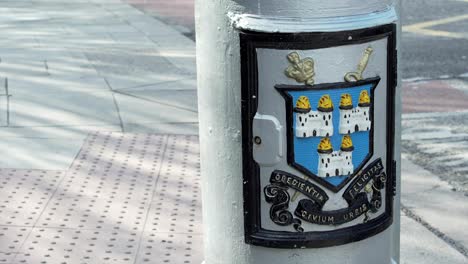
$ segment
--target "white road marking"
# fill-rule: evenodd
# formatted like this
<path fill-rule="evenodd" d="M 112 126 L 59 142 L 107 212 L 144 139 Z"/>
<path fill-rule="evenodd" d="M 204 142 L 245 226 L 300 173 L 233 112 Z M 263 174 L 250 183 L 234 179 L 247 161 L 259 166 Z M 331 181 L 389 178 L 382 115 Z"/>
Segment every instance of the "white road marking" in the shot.
<path fill-rule="evenodd" d="M 468 20 L 468 14 L 461 15 L 442 19 L 423 22 L 405 26 L 403 26 L 403 32 L 409 32 L 422 35 L 440 37 L 445 37 L 459 39 L 468 39 L 468 34 L 466 33 L 452 32 L 440 30 L 434 30 L 429 28 L 436 26 L 448 24 L 465 20 Z"/>

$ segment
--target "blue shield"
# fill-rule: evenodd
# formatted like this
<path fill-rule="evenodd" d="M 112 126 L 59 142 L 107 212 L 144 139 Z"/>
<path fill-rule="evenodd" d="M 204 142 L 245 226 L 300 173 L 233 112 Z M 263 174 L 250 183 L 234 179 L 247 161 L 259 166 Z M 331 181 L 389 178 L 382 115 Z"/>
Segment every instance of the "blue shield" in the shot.
<path fill-rule="evenodd" d="M 381 78 L 377 77 L 350 83 L 346 82 L 340 83 L 321 84 L 310 86 L 276 85 L 277 90 L 284 96 L 286 103 L 287 135 L 288 139 L 288 161 L 289 165 L 304 173 L 307 177 L 316 181 L 334 192 L 338 192 L 366 163 L 372 155 L 373 147 L 374 92 Z"/>

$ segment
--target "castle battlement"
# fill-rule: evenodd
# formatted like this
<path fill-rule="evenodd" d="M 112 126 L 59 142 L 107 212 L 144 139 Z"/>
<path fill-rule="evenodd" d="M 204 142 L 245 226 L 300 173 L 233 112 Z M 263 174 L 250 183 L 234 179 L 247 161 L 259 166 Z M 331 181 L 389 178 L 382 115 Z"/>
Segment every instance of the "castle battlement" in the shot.
<path fill-rule="evenodd" d="M 317 110 L 312 110 L 308 96 L 300 96 L 296 102 L 296 106 L 294 109 L 296 115 L 295 135 L 300 138 L 315 137 L 326 137 L 333 136 L 333 109 L 334 111 L 333 103 L 329 95 L 327 94 L 321 97 L 318 103 Z M 369 95 L 367 90 L 362 90 L 360 94 L 358 106 L 353 108 L 352 98 L 350 94 L 342 94 L 339 109 L 340 113 L 339 132 L 341 134 L 349 134 L 362 131 L 370 131 L 372 123 L 371 124 L 370 110 L 371 104 Z"/>
<path fill-rule="evenodd" d="M 330 141 L 330 138 L 328 137 L 323 138 L 319 144 L 317 151 L 319 153 L 318 168 L 318 177 L 326 177 L 337 176 L 350 175 L 354 172 L 354 167 L 352 161 L 352 153 L 354 149 L 350 135 L 345 135 L 342 139 L 341 147 L 339 151 L 334 151 Z"/>
<path fill-rule="evenodd" d="M 296 137 L 324 137 L 333 135 L 333 104 L 331 100 L 329 95 L 325 95 L 320 98 L 318 105 L 317 111 L 311 110 L 311 106 L 308 97 L 304 96 L 300 96 L 296 103 L 296 107 L 293 109 L 296 113 L 296 127 L 295 131 Z"/>
<path fill-rule="evenodd" d="M 349 94 L 341 94 L 340 111 L 340 119 L 339 134 L 350 134 L 355 132 L 364 131 L 368 131 L 371 129 L 370 110 L 371 105 L 369 96 L 367 90 L 362 90 L 360 94 L 359 103 L 357 107 L 353 107 L 351 95 Z"/>

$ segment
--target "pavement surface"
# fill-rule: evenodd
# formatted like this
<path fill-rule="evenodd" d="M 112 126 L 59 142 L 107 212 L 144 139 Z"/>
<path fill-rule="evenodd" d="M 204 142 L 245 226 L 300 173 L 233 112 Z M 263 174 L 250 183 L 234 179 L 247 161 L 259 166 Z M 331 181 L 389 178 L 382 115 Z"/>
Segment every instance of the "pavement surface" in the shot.
<path fill-rule="evenodd" d="M 194 10 L 194 0 L 177 0 L 173 1 L 161 0 L 123 0 L 130 4 L 143 11 L 149 15 L 156 17 L 180 31 L 181 33 L 194 40 L 195 40 L 195 33 Z"/>
<path fill-rule="evenodd" d="M 22 1 L 2 1 L 0 7 L 1 33 L 8 37 L 0 41 L 0 78 L 1 119 L 0 136 L 9 140 L 0 142 L 2 149 L 14 149 L 17 155 L 9 155 L 0 161 L 0 168 L 68 169 L 89 131 L 151 132 L 156 133 L 181 133 L 196 134 L 198 130 L 197 105 L 194 99 L 196 92 L 195 67 L 195 49 L 192 41 L 183 36 L 177 31 L 131 7 L 118 1 L 71 1 L 65 2 L 56 0 Z M 47 153 L 47 155 L 36 155 L 31 153 Z"/>
<path fill-rule="evenodd" d="M 0 202 L 0 263 L 145 263 L 201 263 L 203 259 L 201 225 L 200 176 L 198 150 L 198 140 L 197 136 L 175 135 L 138 134 L 114 132 L 97 132 L 90 133 L 70 168 L 66 171 L 7 169 L 0 169 L 0 188 L 2 195 Z"/>
<path fill-rule="evenodd" d="M 187 1 L 167 4 L 163 1 L 109 0 L 3 0 L 0 5 L 0 32 L 7 37 L 0 40 L 0 144 L 4 152 L 0 164 L 0 263 L 199 263 L 203 260 L 199 186 L 200 169 L 198 156 L 195 50 L 193 41 L 182 34 L 174 24 L 187 22 L 193 2 Z M 425 79 L 418 74 L 404 82 L 403 97 L 405 113 L 403 123 L 402 258 L 400 263 L 468 263 L 467 188 L 467 127 L 466 78 L 460 77 L 440 78 L 434 74 Z M 468 3 L 459 0 L 455 9 L 439 16 L 462 10 Z M 168 22 L 175 11 L 186 22 Z M 448 38 L 458 44 L 459 39 L 445 36 L 430 36 L 435 40 Z M 422 33 L 408 32 L 415 38 L 428 38 Z M 412 21 L 416 23 L 436 18 L 431 17 Z M 152 13 L 145 7 L 154 2 Z M 464 23 L 464 19 L 444 24 Z M 463 70 L 451 69 L 456 74 L 462 74 Z M 161 10 L 159 16 L 153 9 Z"/>

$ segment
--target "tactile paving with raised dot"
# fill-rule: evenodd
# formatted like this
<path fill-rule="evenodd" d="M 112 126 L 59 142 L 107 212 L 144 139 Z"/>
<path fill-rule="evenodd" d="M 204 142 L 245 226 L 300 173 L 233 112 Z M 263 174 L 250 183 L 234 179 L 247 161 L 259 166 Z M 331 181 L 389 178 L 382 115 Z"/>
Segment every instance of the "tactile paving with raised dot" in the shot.
<path fill-rule="evenodd" d="M 149 228 L 151 225 L 151 231 L 161 232 L 192 233 L 196 233 L 200 234 L 202 228 L 200 192 L 200 171 L 199 164 L 198 145 L 191 137 L 173 136 L 168 139 L 168 144 L 156 190 L 151 205 L 148 222 L 152 224 L 145 227 Z"/>
<path fill-rule="evenodd" d="M 48 227 L 95 229 L 125 229 L 137 231 L 142 229 L 146 213 L 150 203 L 166 142 L 166 136 L 111 133 L 105 134 L 94 134 L 89 137 L 86 147 L 82 149 L 67 175 L 38 222 L 37 226 Z"/>
<path fill-rule="evenodd" d="M 25 240 L 32 229 L 32 227 L 3 226 L 0 226 L 0 263 L 10 263 L 19 250 L 21 246 Z"/>
<path fill-rule="evenodd" d="M 171 136 L 169 138 L 160 174 L 143 235 L 140 250 L 138 254 L 137 263 L 201 263 L 203 259 L 202 248 L 202 227 L 200 189 L 199 147 L 197 137 L 185 136 Z"/>
<path fill-rule="evenodd" d="M 202 235 L 175 233 L 155 233 L 149 234 L 145 233 L 144 239 L 148 242 L 142 244 L 139 251 L 136 263 L 139 264 L 163 264 L 167 263 L 180 264 L 186 263 L 195 264 L 199 264 L 203 262 L 202 245 Z"/>
<path fill-rule="evenodd" d="M 65 172 L 61 171 L 27 170 L 4 169 L 0 169 L 0 225 L 33 226 L 42 211 L 51 197 L 61 179 L 65 176 Z"/>
<path fill-rule="evenodd" d="M 37 209 L 36 218 L 26 218 L 32 227 L 15 227 L 16 220 L 24 225 L 26 222 L 17 217 L 4 223 L 12 224 L 3 232 L 4 236 L 13 239 L 4 245 L 0 231 L 0 263 L 38 263 L 83 264 L 126 263 L 202 263 L 202 251 L 199 151 L 198 138 L 193 136 L 108 133 L 96 133 L 89 135 L 79 154 L 66 174 L 46 171 L 38 174 L 40 181 L 31 176 L 34 171 L 28 172 L 28 176 L 21 175 L 12 179 L 5 176 L 3 186 L 10 191 L 0 193 L 1 200 L 18 186 L 17 181 L 25 181 L 17 191 L 18 199 L 22 201 L 23 196 L 30 195 L 30 188 L 22 188 L 37 183 L 45 188 L 40 194 L 48 197 L 35 196 L 34 201 L 26 202 L 32 206 L 42 200 L 43 206 Z"/>
<path fill-rule="evenodd" d="M 70 264 L 95 263 L 133 263 L 137 249 L 139 233 L 123 230 L 113 231 L 69 229 L 43 228 L 35 228 L 22 248 L 21 253 L 16 256 L 15 263 L 53 264 L 64 263 Z"/>

